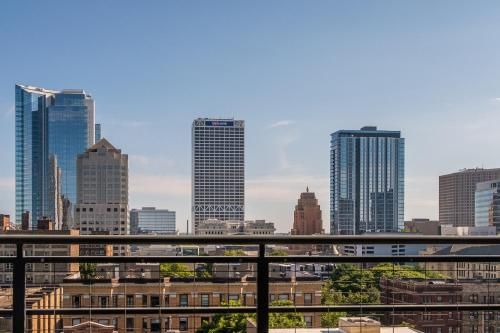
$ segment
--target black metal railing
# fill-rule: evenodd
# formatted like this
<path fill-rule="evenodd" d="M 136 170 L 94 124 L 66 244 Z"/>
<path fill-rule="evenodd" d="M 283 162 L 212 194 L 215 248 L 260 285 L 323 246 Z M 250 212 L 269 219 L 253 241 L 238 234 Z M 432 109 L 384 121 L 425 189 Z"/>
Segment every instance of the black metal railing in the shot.
<path fill-rule="evenodd" d="M 100 236 L 35 235 L 15 234 L 2 234 L 0 238 L 0 244 L 16 245 L 16 256 L 0 257 L 0 263 L 9 263 L 13 265 L 12 298 L 12 309 L 0 309 L 0 316 L 8 316 L 13 318 L 13 332 L 26 332 L 26 315 L 76 315 L 85 314 L 90 311 L 94 314 L 119 314 L 126 310 L 127 314 L 158 314 L 158 307 L 129 307 L 79 308 L 26 309 L 26 265 L 36 263 L 197 263 L 233 263 L 237 261 L 243 263 L 252 263 L 256 265 L 257 302 L 256 306 L 212 307 L 203 307 L 203 313 L 256 313 L 257 332 L 268 332 L 269 322 L 269 313 L 301 312 L 305 313 L 344 312 L 354 313 L 379 312 L 399 313 L 421 311 L 500 311 L 500 303 L 474 304 L 413 304 L 309 305 L 288 307 L 270 306 L 269 295 L 269 263 L 280 263 L 304 262 L 313 263 L 355 263 L 359 264 L 378 263 L 398 263 L 481 262 L 500 263 L 500 254 L 458 256 L 454 255 L 422 255 L 400 256 L 383 255 L 353 256 L 326 255 L 314 256 L 307 255 L 269 256 L 266 250 L 268 245 L 298 245 L 317 244 L 330 245 L 415 244 L 435 244 L 500 245 L 500 237 L 490 236 L 457 237 L 453 236 L 422 236 L 398 234 L 391 236 L 386 235 L 354 236 L 177 236 Z M 255 245 L 258 249 L 258 255 L 237 257 L 217 256 L 97 256 L 72 257 L 66 256 L 24 256 L 24 247 L 28 244 L 107 244 L 112 245 L 127 244 L 200 245 L 216 244 L 221 245 Z M 168 312 L 174 314 L 191 314 L 200 312 L 200 307 L 168 307 Z"/>

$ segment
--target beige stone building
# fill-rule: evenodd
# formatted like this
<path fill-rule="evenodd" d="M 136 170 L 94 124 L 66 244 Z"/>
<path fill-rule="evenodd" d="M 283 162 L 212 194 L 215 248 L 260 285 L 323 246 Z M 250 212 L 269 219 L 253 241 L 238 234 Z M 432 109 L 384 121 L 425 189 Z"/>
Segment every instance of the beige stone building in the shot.
<path fill-rule="evenodd" d="M 80 230 L 80 234 L 85 235 L 102 232 L 108 232 L 112 235 L 129 235 L 128 183 L 128 155 L 124 154 L 103 138 L 78 157 L 77 162 L 77 203 L 75 209 L 75 227 Z M 114 255 L 125 255 L 126 246 L 113 246 Z"/>
<path fill-rule="evenodd" d="M 500 178 L 500 168 L 494 169 L 488 169 L 477 168 L 473 169 L 465 169 L 455 173 L 439 176 L 439 222 L 442 224 L 450 224 L 454 226 L 475 226 L 475 192 L 477 183 L 487 181 L 498 179 Z"/>
<path fill-rule="evenodd" d="M 244 306 L 254 306 L 256 302 L 256 284 L 255 279 L 232 279 L 221 282 L 206 279 L 183 281 L 166 279 L 128 279 L 96 280 L 92 283 L 70 278 L 65 281 L 63 305 L 66 308 L 91 307 L 116 307 L 125 308 L 123 314 L 113 315 L 71 315 L 63 316 L 64 327 L 74 326 L 88 321 L 92 321 L 104 325 L 112 325 L 120 332 L 139 332 L 146 331 L 151 333 L 172 330 L 194 333 L 201 325 L 203 321 L 211 319 L 212 314 L 203 311 L 203 307 L 216 307 L 229 301 L 238 301 Z M 318 279 L 314 280 L 294 281 L 282 279 L 269 281 L 270 300 L 291 300 L 297 305 L 319 305 L 321 301 L 321 291 L 322 281 Z M 168 307 L 200 307 L 199 311 L 193 315 L 169 314 Z M 131 308 L 150 307 L 158 308 L 158 313 L 154 315 L 126 314 L 126 308 Z M 320 327 L 320 314 L 314 314 L 305 314 L 305 321 L 309 327 Z"/>
<path fill-rule="evenodd" d="M 48 287 L 44 288 L 26 288 L 26 309 L 57 309 L 61 307 L 62 294 L 62 290 L 57 287 L 51 288 Z M 33 315 L 27 317 L 27 328 L 29 333 L 42 333 L 59 332 L 62 327 L 61 315 L 50 314 L 48 315 Z M 0 309 L 12 309 L 12 288 L 0 288 Z M 0 332 L 12 332 L 12 318 L 0 318 Z"/>
<path fill-rule="evenodd" d="M 273 222 L 268 222 L 265 220 L 243 221 L 230 220 L 226 221 L 215 219 L 209 219 L 199 223 L 197 230 L 197 235 L 274 235 L 275 230 L 276 230 Z"/>

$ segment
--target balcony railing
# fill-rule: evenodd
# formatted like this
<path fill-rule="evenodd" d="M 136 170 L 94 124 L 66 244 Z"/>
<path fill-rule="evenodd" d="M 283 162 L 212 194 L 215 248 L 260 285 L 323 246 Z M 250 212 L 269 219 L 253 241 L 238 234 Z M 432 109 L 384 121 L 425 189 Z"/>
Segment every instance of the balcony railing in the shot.
<path fill-rule="evenodd" d="M 381 263 L 491 263 L 500 263 L 500 254 L 472 255 L 415 255 L 403 256 L 381 255 L 348 256 L 336 255 L 304 255 L 270 256 L 266 250 L 269 245 L 357 245 L 392 244 L 407 245 L 411 244 L 430 245 L 500 245 L 500 237 L 492 236 L 459 237 L 451 236 L 422 236 L 398 234 L 391 236 L 386 235 L 354 236 L 214 236 L 210 237 L 190 236 L 83 236 L 0 234 L 0 244 L 9 244 L 16 247 L 16 256 L 0 257 L 0 263 L 12 264 L 13 269 L 12 292 L 12 309 L 0 309 L 0 316 L 13 317 L 13 332 L 27 332 L 26 322 L 27 316 L 40 315 L 84 315 L 89 313 L 107 315 L 119 315 L 124 313 L 149 315 L 158 314 L 159 310 L 173 314 L 220 313 L 256 313 L 257 332 L 269 332 L 269 313 L 301 312 L 306 313 L 346 312 L 363 314 L 372 312 L 398 314 L 413 312 L 478 311 L 500 311 L 500 301 L 477 303 L 456 302 L 445 304 L 404 304 L 404 302 L 394 302 L 390 304 L 352 304 L 322 305 L 270 306 L 269 293 L 269 264 L 274 263 L 331 263 L 335 264 L 350 263 L 363 265 Z M 256 268 L 256 306 L 234 306 L 184 307 L 113 307 L 109 306 L 105 307 L 63 307 L 44 309 L 26 308 L 26 281 L 27 265 L 39 263 L 83 263 L 235 263 L 253 263 Z M 226 256 L 82 256 L 28 256 L 24 254 L 24 247 L 29 244 L 67 244 L 122 245 L 126 244 L 199 245 L 252 245 L 258 249 L 257 255 L 236 257 Z"/>

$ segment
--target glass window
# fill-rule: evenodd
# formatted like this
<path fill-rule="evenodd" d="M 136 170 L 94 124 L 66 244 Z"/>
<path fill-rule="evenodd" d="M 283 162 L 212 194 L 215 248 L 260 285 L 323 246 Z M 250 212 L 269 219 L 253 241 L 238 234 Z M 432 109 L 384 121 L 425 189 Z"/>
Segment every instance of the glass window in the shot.
<path fill-rule="evenodd" d="M 209 305 L 209 294 L 201 294 L 201 306 L 208 307 Z"/>
<path fill-rule="evenodd" d="M 188 318 L 186 317 L 180 317 L 179 320 L 179 330 L 182 331 L 187 331 L 188 329 Z"/>
<path fill-rule="evenodd" d="M 134 304 L 134 295 L 127 295 L 126 298 L 127 302 L 127 306 L 133 306 Z"/>
<path fill-rule="evenodd" d="M 135 327 L 134 322 L 134 318 L 132 317 L 127 317 L 126 320 L 126 329 L 129 331 L 134 331 Z"/>
<path fill-rule="evenodd" d="M 188 294 L 181 294 L 179 297 L 179 306 L 183 307 L 187 307 L 188 305 Z"/>

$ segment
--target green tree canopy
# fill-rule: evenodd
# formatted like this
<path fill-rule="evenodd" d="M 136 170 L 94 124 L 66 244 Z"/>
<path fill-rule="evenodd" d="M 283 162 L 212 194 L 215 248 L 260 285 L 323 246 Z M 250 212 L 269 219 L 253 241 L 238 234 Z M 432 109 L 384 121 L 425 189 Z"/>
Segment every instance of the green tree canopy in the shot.
<path fill-rule="evenodd" d="M 79 264 L 80 278 L 85 280 L 90 279 L 94 279 L 96 276 L 97 268 L 97 264 L 95 263 L 81 263 Z"/>
<path fill-rule="evenodd" d="M 270 253 L 269 255 L 272 256 L 288 256 L 288 252 L 287 251 L 283 249 L 279 249 L 273 248 Z"/>
<path fill-rule="evenodd" d="M 235 249 L 233 250 L 226 250 L 224 253 L 225 256 L 244 256 L 247 254 L 241 249 Z"/>
<path fill-rule="evenodd" d="M 178 263 L 162 263 L 160 266 L 160 273 L 162 277 L 181 278 L 192 277 L 195 275 L 193 270 L 188 267 L 187 265 Z"/>

